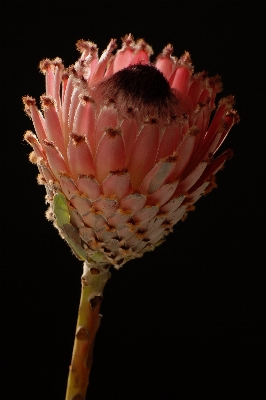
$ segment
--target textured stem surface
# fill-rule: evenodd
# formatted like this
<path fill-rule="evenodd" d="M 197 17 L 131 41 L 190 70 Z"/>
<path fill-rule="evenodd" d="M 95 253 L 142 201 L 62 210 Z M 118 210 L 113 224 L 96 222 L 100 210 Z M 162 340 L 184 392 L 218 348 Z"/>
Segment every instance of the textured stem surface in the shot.
<path fill-rule="evenodd" d="M 93 357 L 92 356 L 95 336 L 99 326 L 101 315 L 100 317 L 99 311 L 102 298 L 102 293 L 105 285 L 110 275 L 107 265 L 102 266 L 101 264 L 89 263 L 85 261 L 84 266 L 83 274 L 81 279 L 82 285 L 81 297 L 78 316 L 75 338 L 71 364 L 69 369 L 69 373 L 65 400 L 85 400 L 87 387 L 89 382 L 89 374 L 91 369 Z"/>

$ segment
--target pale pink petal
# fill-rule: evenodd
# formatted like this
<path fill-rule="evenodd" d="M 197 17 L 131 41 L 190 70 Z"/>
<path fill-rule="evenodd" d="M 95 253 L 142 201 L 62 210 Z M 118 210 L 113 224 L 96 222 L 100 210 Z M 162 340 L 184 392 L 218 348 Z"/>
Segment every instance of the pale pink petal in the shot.
<path fill-rule="evenodd" d="M 77 194 L 78 190 L 78 189 L 73 180 L 69 177 L 62 175 L 59 179 L 60 185 L 62 189 L 63 192 L 67 198 L 69 200 L 75 196 Z"/>
<path fill-rule="evenodd" d="M 110 197 L 115 195 L 118 200 L 120 200 L 129 194 L 129 193 L 131 189 L 131 182 L 129 174 L 125 172 L 115 172 L 111 174 L 103 181 L 102 186 L 104 195 Z"/>
<path fill-rule="evenodd" d="M 149 56 L 153 54 L 153 50 L 152 49 L 143 39 L 139 39 L 136 44 L 135 47 L 135 52 L 133 55 L 130 65 L 139 64 L 148 64 L 149 62 Z"/>
<path fill-rule="evenodd" d="M 66 146 L 68 143 L 68 139 L 69 131 L 68 124 L 69 112 L 71 101 L 72 95 L 74 88 L 73 83 L 74 79 L 74 75 L 72 73 L 67 80 L 66 88 L 64 94 L 64 100 L 62 106 L 62 118 L 63 130 L 65 142 Z"/>
<path fill-rule="evenodd" d="M 152 220 L 150 220 L 146 228 L 146 232 L 144 233 L 144 237 L 150 237 L 148 236 L 152 233 L 150 232 L 158 231 L 158 228 L 162 225 L 165 220 L 165 215 L 161 214 L 157 214 Z"/>
<path fill-rule="evenodd" d="M 42 147 L 38 141 L 36 137 L 31 131 L 27 131 L 24 136 L 24 140 L 26 140 L 32 147 L 35 153 L 36 157 L 41 157 L 45 159 L 46 159 L 46 157 L 45 155 Z"/>
<path fill-rule="evenodd" d="M 216 131 L 208 131 L 198 149 L 197 154 L 194 158 L 194 165 L 200 161 L 198 160 L 207 159 L 212 153 L 214 154 L 218 149 L 223 142 L 234 123 L 238 121 L 238 117 L 235 112 L 231 110 L 222 118 L 221 123 L 218 127 Z M 224 114 L 226 111 L 224 109 Z"/>
<path fill-rule="evenodd" d="M 59 114 L 60 116 L 61 112 L 61 107 L 60 88 L 62 75 L 64 66 L 63 67 L 62 60 L 58 58 L 57 57 L 54 61 L 53 59 L 54 69 L 54 98 L 55 98 Z"/>
<path fill-rule="evenodd" d="M 79 231 L 80 236 L 85 243 L 89 243 L 95 236 L 94 231 L 92 228 L 85 227 L 81 227 L 80 226 Z"/>
<path fill-rule="evenodd" d="M 159 209 L 157 206 L 145 206 L 145 207 L 133 216 L 134 222 L 140 226 L 140 227 L 147 223 L 158 213 Z"/>
<path fill-rule="evenodd" d="M 220 147 L 224 141 L 233 125 L 238 122 L 238 116 L 237 116 L 235 111 L 231 110 L 224 118 L 223 126 L 224 128 L 223 133 L 218 144 L 213 152 L 214 155 L 216 152 Z"/>
<path fill-rule="evenodd" d="M 46 79 L 46 95 L 54 97 L 54 74 L 50 66 L 49 66 L 46 71 L 45 77 Z"/>
<path fill-rule="evenodd" d="M 139 189 L 141 193 L 146 194 L 151 194 L 155 192 L 158 188 L 164 184 L 173 171 L 176 165 L 176 157 L 172 156 L 174 157 L 168 157 L 165 161 L 161 161 L 157 163 L 149 173 L 148 173 Z"/>
<path fill-rule="evenodd" d="M 118 207 L 117 201 L 114 199 L 109 198 L 104 196 L 102 196 L 96 200 L 93 204 L 93 208 L 97 211 L 101 212 L 102 215 L 106 218 L 107 218 L 113 215 L 117 209 Z"/>
<path fill-rule="evenodd" d="M 142 254 L 142 250 L 147 246 L 147 239 L 145 240 L 140 241 L 137 245 L 132 247 L 132 250 L 135 252 L 141 252 Z"/>
<path fill-rule="evenodd" d="M 146 236 L 146 234 L 143 235 L 148 238 L 150 242 L 155 244 L 156 243 L 163 237 L 165 233 L 165 229 L 162 227 L 156 230 L 148 232 Z"/>
<path fill-rule="evenodd" d="M 123 141 L 119 130 L 110 128 L 106 130 L 104 135 L 99 143 L 96 154 L 96 169 L 97 179 L 99 183 L 102 183 L 105 178 L 111 173 L 118 170 L 123 170 L 125 167 L 125 151 Z"/>
<path fill-rule="evenodd" d="M 111 239 L 105 243 L 106 248 L 111 251 L 113 252 L 114 251 L 118 250 L 121 246 L 121 242 L 116 239 Z"/>
<path fill-rule="evenodd" d="M 64 158 L 66 154 L 66 149 L 65 147 L 63 135 L 60 122 L 54 101 L 51 97 L 42 95 L 41 98 L 42 106 L 44 111 L 45 119 L 45 123 L 47 135 L 48 140 L 53 142 L 60 151 Z"/>
<path fill-rule="evenodd" d="M 99 230 L 98 230 L 96 234 L 99 241 L 106 242 L 111 239 L 117 237 L 117 230 L 113 228 L 110 228 L 107 224 L 104 226 Z"/>
<path fill-rule="evenodd" d="M 127 224 L 117 231 L 118 235 L 121 239 L 127 240 L 131 238 L 135 233 L 138 228 L 137 226 L 130 223 L 127 223 Z"/>
<path fill-rule="evenodd" d="M 171 76 L 173 69 L 173 64 L 170 58 L 162 58 L 158 60 L 157 59 L 155 66 L 162 72 L 166 79 L 167 79 Z"/>
<path fill-rule="evenodd" d="M 126 246 L 133 248 L 139 244 L 139 243 L 142 242 L 143 237 L 144 238 L 143 234 L 137 233 L 136 234 L 126 241 Z"/>
<path fill-rule="evenodd" d="M 45 139 L 47 138 L 45 130 L 45 123 L 42 115 L 40 111 L 37 109 L 36 104 L 36 100 L 30 96 L 26 96 L 22 98 L 25 105 L 25 110 L 26 112 L 32 119 L 36 133 L 40 143 Z"/>
<path fill-rule="evenodd" d="M 210 142 L 208 147 L 203 145 L 204 146 L 203 150 L 202 148 L 199 150 L 202 150 L 202 157 L 200 157 L 204 160 L 207 160 L 213 155 L 221 140 L 221 139 L 227 132 L 222 126 L 216 133 L 211 143 Z M 207 149 L 205 148 L 207 147 Z"/>
<path fill-rule="evenodd" d="M 163 134 L 156 159 L 158 161 L 163 158 L 167 157 L 173 154 L 175 150 L 176 150 L 181 139 L 181 127 L 178 125 L 172 125 L 166 129 Z"/>
<path fill-rule="evenodd" d="M 188 191 L 196 182 L 200 177 L 205 169 L 207 165 L 207 163 L 205 162 L 201 162 L 190 175 L 181 182 L 178 186 L 175 195 L 179 194 L 181 195 Z"/>
<path fill-rule="evenodd" d="M 165 213 L 171 213 L 175 211 L 183 202 L 185 198 L 185 196 L 183 195 L 179 195 L 181 196 L 174 197 L 170 200 L 164 206 L 160 208 L 160 212 Z"/>
<path fill-rule="evenodd" d="M 74 88 L 73 93 L 72 91 L 71 101 L 69 109 L 68 120 L 68 132 L 72 132 L 73 130 L 73 124 L 76 111 L 77 108 L 79 104 L 79 98 L 80 92 L 79 88 Z"/>
<path fill-rule="evenodd" d="M 87 195 L 90 201 L 92 202 L 96 200 L 102 193 L 102 191 L 101 187 L 96 181 L 96 180 L 91 177 L 87 176 L 79 176 L 78 181 L 77 179 L 77 184 L 79 191 Z"/>
<path fill-rule="evenodd" d="M 109 58 L 109 63 L 107 64 L 107 68 L 105 73 L 104 78 L 108 78 L 114 74 L 114 56 L 111 56 L 110 60 Z"/>
<path fill-rule="evenodd" d="M 41 173 L 44 177 L 46 182 L 49 183 L 51 181 L 55 182 L 55 177 L 52 172 L 49 166 L 44 164 L 46 163 L 44 162 L 42 158 L 41 161 L 42 159 L 41 163 L 39 160 L 38 165 L 39 169 L 40 167 Z"/>
<path fill-rule="evenodd" d="M 207 132 L 205 140 L 211 140 L 211 137 L 212 139 L 215 133 L 216 133 L 220 126 L 223 118 L 226 112 L 226 105 L 224 104 L 222 104 L 218 109 L 215 114 Z"/>
<path fill-rule="evenodd" d="M 64 72 L 63 70 L 62 76 L 61 93 L 61 106 L 63 107 L 64 102 L 65 98 L 66 90 L 69 77 L 69 74 L 66 69 Z M 63 122 L 63 110 L 61 110 L 62 112 L 62 124 Z M 62 125 L 63 127 L 63 124 Z"/>
<path fill-rule="evenodd" d="M 49 140 L 43 140 L 43 145 L 45 149 L 48 161 L 53 173 L 57 178 L 59 181 L 60 175 L 64 174 L 69 175 L 70 175 L 70 171 L 61 155 L 58 152 L 55 147 L 53 143 L 48 141 Z"/>
<path fill-rule="evenodd" d="M 181 66 L 176 69 L 173 73 L 173 75 L 170 79 L 171 84 L 170 82 L 172 88 L 177 90 L 182 93 L 182 94 L 187 95 L 189 87 L 191 72 L 187 67 L 183 66 Z"/>
<path fill-rule="evenodd" d="M 117 229 L 121 229 L 132 217 L 131 211 L 127 210 L 118 209 L 114 216 L 109 217 L 108 220 L 108 225 Z"/>
<path fill-rule="evenodd" d="M 188 134 L 183 141 L 178 149 L 177 154 L 176 152 L 177 160 L 176 165 L 173 171 L 169 177 L 169 180 L 175 180 L 180 179 L 181 175 L 185 168 L 188 164 L 193 151 L 195 140 L 195 135 L 191 134 Z"/>
<path fill-rule="evenodd" d="M 80 227 L 84 226 L 84 222 L 82 218 L 76 209 L 69 206 L 70 219 L 70 223 L 76 227 L 76 228 L 80 228 Z"/>
<path fill-rule="evenodd" d="M 146 196 L 143 195 L 138 193 L 134 193 L 132 194 L 131 194 L 121 200 L 120 205 L 121 208 L 126 210 L 130 210 L 133 216 L 135 214 L 143 208 L 146 202 Z"/>
<path fill-rule="evenodd" d="M 102 228 L 106 223 L 106 220 L 100 213 L 92 211 L 86 215 L 83 216 L 83 219 L 86 225 L 88 225 L 88 226 L 96 231 Z"/>
<path fill-rule="evenodd" d="M 85 79 L 89 80 L 90 76 L 93 75 L 97 67 L 99 60 L 98 62 L 98 57 L 95 57 L 92 61 L 90 65 L 90 72 L 88 76 L 84 75 Z"/>
<path fill-rule="evenodd" d="M 159 143 L 159 129 L 157 125 L 153 124 L 149 124 L 144 126 L 144 127 L 138 136 L 133 147 L 131 157 L 129 163 L 128 168 L 132 181 L 132 185 L 134 189 L 138 188 L 147 174 L 153 167 L 158 149 Z"/>
<path fill-rule="evenodd" d="M 133 55 L 133 49 L 131 48 L 124 48 L 126 49 L 119 50 L 116 55 L 114 61 L 113 69 L 113 73 L 114 73 L 124 68 L 128 67 L 131 63 Z"/>
<path fill-rule="evenodd" d="M 94 84 L 103 78 L 107 65 L 108 62 L 114 49 L 117 47 L 115 39 L 111 39 L 111 40 L 106 49 L 101 56 L 91 76 L 90 77 L 89 82 L 90 84 Z"/>
<path fill-rule="evenodd" d="M 178 182 L 177 180 L 176 182 L 168 183 L 164 185 L 161 187 L 151 195 L 150 194 L 147 198 L 147 204 L 150 205 L 157 205 L 161 206 L 163 205 L 171 198 L 177 188 Z"/>
<path fill-rule="evenodd" d="M 209 90 L 205 88 L 201 93 L 199 99 L 198 98 L 198 103 L 205 104 L 210 98 L 210 92 Z"/>
<path fill-rule="evenodd" d="M 117 115 L 117 111 L 111 107 L 104 107 L 101 112 L 98 118 L 96 127 L 95 138 L 95 152 L 97 151 L 97 147 L 107 128 L 116 128 L 118 124 Z"/>
<path fill-rule="evenodd" d="M 202 87 L 203 83 L 201 79 L 195 79 L 191 84 L 188 91 L 188 96 L 190 97 L 192 104 L 193 108 L 195 108 L 197 103 L 198 103 L 199 98 L 202 91 Z"/>
<path fill-rule="evenodd" d="M 163 50 L 162 52 L 157 58 L 155 65 L 164 75 L 166 79 L 169 79 L 174 69 L 175 65 L 175 58 L 171 56 L 172 52 L 173 52 L 173 48 L 171 44 L 168 44 Z"/>
<path fill-rule="evenodd" d="M 130 64 L 132 65 L 137 64 L 148 64 L 149 60 L 149 56 L 145 50 L 139 50 L 138 52 L 133 55 L 132 59 Z"/>
<path fill-rule="evenodd" d="M 223 153 L 218 157 L 211 162 L 206 168 L 201 176 L 194 186 L 190 188 L 190 191 L 195 189 L 197 188 L 206 181 L 208 180 L 209 181 L 211 176 L 216 174 L 223 166 L 226 160 L 230 159 L 232 156 L 232 151 L 229 149 Z"/>
<path fill-rule="evenodd" d="M 181 132 L 180 143 L 182 143 L 184 139 L 187 135 L 189 131 L 190 126 L 193 126 L 191 125 L 189 120 L 186 121 L 186 122 L 182 124 L 182 128 Z"/>
<path fill-rule="evenodd" d="M 166 221 L 170 222 L 173 226 L 176 223 L 183 217 L 187 210 L 186 211 L 187 206 L 185 205 L 178 208 L 175 212 L 167 214 L 166 217 Z"/>
<path fill-rule="evenodd" d="M 204 183 L 196 189 L 188 193 L 190 194 L 186 197 L 186 201 L 190 202 L 188 203 L 193 203 L 197 201 L 204 193 L 206 188 L 209 186 L 209 182 L 206 182 Z"/>
<path fill-rule="evenodd" d="M 121 132 L 124 143 L 126 156 L 126 166 L 128 165 L 133 147 L 135 141 L 137 136 L 138 131 L 138 127 L 137 122 L 135 119 L 131 118 L 126 118 L 123 122 L 121 126 Z"/>
<path fill-rule="evenodd" d="M 72 133 L 67 150 L 67 154 L 69 166 L 71 170 L 74 180 L 77 180 L 79 175 L 95 175 L 96 171 L 95 170 L 95 166 L 89 147 L 86 142 L 84 137 L 73 134 Z"/>
<path fill-rule="evenodd" d="M 80 136 L 84 136 L 89 144 L 92 154 L 94 154 L 95 148 L 95 111 L 93 101 L 89 96 L 82 96 L 76 110 L 73 127 L 73 132 Z"/>
<path fill-rule="evenodd" d="M 77 195 L 72 198 L 71 197 L 70 203 L 77 209 L 78 213 L 82 216 L 90 212 L 91 208 L 91 204 L 88 198 L 84 195 Z"/>

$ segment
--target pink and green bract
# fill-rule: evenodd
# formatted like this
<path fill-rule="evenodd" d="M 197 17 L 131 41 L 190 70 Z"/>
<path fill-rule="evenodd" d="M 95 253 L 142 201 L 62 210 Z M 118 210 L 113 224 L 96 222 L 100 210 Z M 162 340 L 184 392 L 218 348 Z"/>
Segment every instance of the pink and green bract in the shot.
<path fill-rule="evenodd" d="M 40 65 L 46 80 L 46 92 L 41 98 L 42 112 L 37 109 L 35 99 L 29 96 L 24 97 L 25 108 L 33 123 L 36 135 L 27 130 L 25 138 L 33 148 L 30 159 L 39 169 L 38 183 L 46 185 L 46 200 L 50 205 L 47 214 L 79 258 L 104 265 L 114 265 L 117 269 L 130 259 L 141 256 L 147 251 L 153 250 L 172 230 L 174 225 L 193 209 L 196 201 L 215 186 L 215 175 L 231 155 L 230 149 L 215 158 L 215 154 L 223 142 L 232 126 L 239 119 L 233 108 L 233 96 L 220 100 L 214 115 L 216 94 L 222 90 L 219 76 L 209 77 L 205 72 L 194 74 L 190 58 L 187 52 L 179 59 L 172 56 L 173 48 L 168 44 L 153 64 L 149 60 L 153 50 L 141 39 L 134 43 L 132 35 L 127 35 L 123 40 L 122 48 L 115 53 L 116 42 L 113 38 L 99 59 L 96 44 L 81 40 L 76 45 L 82 56 L 73 66 L 65 70 L 60 58 L 43 60 Z"/>

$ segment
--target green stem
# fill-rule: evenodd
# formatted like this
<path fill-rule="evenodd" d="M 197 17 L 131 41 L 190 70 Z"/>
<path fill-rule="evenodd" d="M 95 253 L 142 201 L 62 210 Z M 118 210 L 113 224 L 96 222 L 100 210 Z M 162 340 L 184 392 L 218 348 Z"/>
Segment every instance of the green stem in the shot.
<path fill-rule="evenodd" d="M 82 285 L 81 297 L 79 310 L 75 337 L 71 363 L 69 370 L 69 374 L 68 378 L 66 396 L 65 400 L 85 400 L 87 388 L 89 381 L 89 376 L 92 364 L 93 358 L 92 359 L 94 341 L 99 325 L 101 317 L 99 313 L 103 290 L 106 283 L 110 275 L 107 265 L 102 265 L 85 261 L 84 266 L 83 274 L 81 279 Z"/>

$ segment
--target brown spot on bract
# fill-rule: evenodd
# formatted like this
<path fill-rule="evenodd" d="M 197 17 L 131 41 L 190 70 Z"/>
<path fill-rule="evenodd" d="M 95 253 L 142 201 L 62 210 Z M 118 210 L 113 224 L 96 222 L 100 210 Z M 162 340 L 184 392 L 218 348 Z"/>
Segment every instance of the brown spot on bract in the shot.
<path fill-rule="evenodd" d="M 195 125 L 191 127 L 188 132 L 189 135 L 196 136 L 200 131 L 200 129 L 196 126 Z"/>
<path fill-rule="evenodd" d="M 36 100 L 33 97 L 29 96 L 24 96 L 22 97 L 23 103 L 26 105 L 24 106 L 28 106 L 35 105 L 36 104 Z"/>
<path fill-rule="evenodd" d="M 98 268 L 94 267 L 93 267 L 91 269 L 90 267 L 90 272 L 93 276 L 94 275 L 100 274 L 100 272 Z"/>
<path fill-rule="evenodd" d="M 187 217 L 187 213 L 185 213 L 181 219 L 182 222 L 184 222 Z"/>
<path fill-rule="evenodd" d="M 81 142 L 85 140 L 85 137 L 84 136 L 73 133 L 72 134 L 71 132 L 70 137 L 72 140 L 73 145 L 76 146 L 79 144 L 81 144 Z"/>
<path fill-rule="evenodd" d="M 46 139 L 45 139 L 42 141 L 43 145 L 51 147 L 54 147 L 55 148 L 54 144 L 52 144 L 54 143 Z"/>
<path fill-rule="evenodd" d="M 93 308 L 97 305 L 102 301 L 102 297 L 100 296 L 97 296 L 93 297 L 90 301 L 91 307 Z"/>
<path fill-rule="evenodd" d="M 83 277 L 81 279 L 83 287 L 84 286 L 88 286 L 86 279 Z"/>
<path fill-rule="evenodd" d="M 61 57 L 60 59 L 60 57 L 56 57 L 56 58 L 52 60 L 52 65 L 55 67 L 57 67 L 61 69 L 62 71 L 64 67 Z"/>
<path fill-rule="evenodd" d="M 52 60 L 51 60 L 47 58 L 45 59 L 44 59 L 39 63 L 39 67 L 42 73 L 45 73 L 50 67 L 52 63 Z"/>
<path fill-rule="evenodd" d="M 75 335 L 78 340 L 85 341 L 89 340 L 89 333 L 87 329 L 83 327 L 82 327 L 78 328 L 78 329 L 76 333 L 76 335 Z"/>
<path fill-rule="evenodd" d="M 206 189 L 205 188 L 204 195 L 205 195 L 209 193 L 215 188 L 217 188 L 216 180 L 215 175 L 212 175 L 210 178 L 210 182 Z"/>
<path fill-rule="evenodd" d="M 115 129 L 111 127 L 107 127 L 105 131 L 107 135 L 111 138 L 113 138 L 118 135 L 121 135 L 121 130 L 119 128 Z"/>
<path fill-rule="evenodd" d="M 37 164 L 37 157 L 34 151 L 32 151 L 29 155 L 29 161 L 34 164 Z"/>
<path fill-rule="evenodd" d="M 75 395 L 72 399 L 73 400 L 84 400 L 83 396 L 82 396 L 79 394 Z"/>
<path fill-rule="evenodd" d="M 90 103 L 94 103 L 94 99 L 90 96 L 82 94 L 82 95 L 79 96 L 80 101 L 84 106 L 87 103 L 92 102 Z"/>
<path fill-rule="evenodd" d="M 37 177 L 37 181 L 39 185 L 43 185 L 47 182 L 46 181 L 43 175 L 42 174 L 38 174 Z"/>
<path fill-rule="evenodd" d="M 66 70 L 64 70 L 62 74 L 61 80 L 62 79 L 63 80 L 67 80 L 69 77 L 69 72 Z"/>
<path fill-rule="evenodd" d="M 86 41 L 82 39 L 81 39 L 77 41 L 76 46 L 77 50 L 81 52 L 86 51 L 91 54 L 96 53 L 98 49 L 96 44 L 90 41 Z"/>
<path fill-rule="evenodd" d="M 45 110 L 51 106 L 54 106 L 55 102 L 55 100 L 50 96 L 46 95 L 42 95 L 41 97 L 40 95 L 41 105 L 43 110 Z"/>

